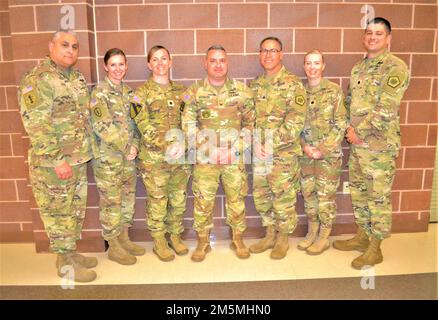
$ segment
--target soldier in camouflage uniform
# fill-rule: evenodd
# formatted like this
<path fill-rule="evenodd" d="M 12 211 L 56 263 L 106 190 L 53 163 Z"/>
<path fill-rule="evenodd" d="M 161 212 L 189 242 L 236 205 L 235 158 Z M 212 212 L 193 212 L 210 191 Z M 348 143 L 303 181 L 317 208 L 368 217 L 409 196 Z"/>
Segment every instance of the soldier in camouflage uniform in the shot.
<path fill-rule="evenodd" d="M 128 235 L 128 228 L 132 225 L 134 212 L 136 183 L 136 166 L 135 159 L 137 155 L 139 134 L 130 116 L 130 102 L 133 96 L 133 90 L 123 81 L 128 68 L 125 54 L 119 48 L 114 48 L 107 51 L 104 57 L 104 68 L 107 73 L 106 79 L 94 88 L 91 95 L 90 105 L 93 129 L 99 146 L 99 155 L 93 162 L 93 169 L 100 198 L 100 219 L 103 229 L 103 237 L 109 243 L 108 255 L 109 259 L 124 265 L 130 265 L 136 262 L 136 256 L 145 254 L 145 249 L 131 242 Z"/>
<path fill-rule="evenodd" d="M 97 265 L 97 259 L 76 254 L 76 242 L 80 237 L 85 214 L 87 194 L 87 163 L 92 157 L 96 147 L 92 135 L 88 106 L 89 94 L 85 79 L 79 71 L 71 69 L 78 59 L 79 44 L 75 33 L 69 30 L 55 32 L 49 44 L 49 55 L 37 66 L 23 76 L 18 89 L 18 97 L 23 124 L 30 138 L 29 157 L 29 173 L 31 186 L 50 242 L 50 251 L 57 254 L 58 275 L 61 277 L 74 275 L 74 280 L 80 282 L 94 281 L 97 273 L 88 269 Z"/>
<path fill-rule="evenodd" d="M 185 108 L 183 114 L 183 128 L 187 135 L 191 150 L 196 149 L 196 162 L 193 173 L 194 213 L 194 228 L 198 235 L 198 245 L 191 258 L 196 262 L 204 260 L 206 253 L 210 251 L 209 238 L 210 231 L 213 227 L 213 219 L 212 214 L 220 179 L 226 195 L 226 203 L 227 223 L 232 229 L 233 239 L 231 247 L 239 258 L 247 258 L 251 255 L 242 240 L 242 234 L 246 228 L 245 215 L 245 198 L 247 194 L 247 175 L 243 161 L 243 153 L 253 128 L 255 116 L 252 93 L 243 83 L 228 78 L 228 60 L 225 48 L 216 45 L 208 48 L 205 63 L 207 78 L 192 85 L 186 92 L 184 96 Z M 248 133 L 243 135 L 242 129 Z"/>
<path fill-rule="evenodd" d="M 342 150 L 341 145 L 347 124 L 346 112 L 342 90 L 338 85 L 323 78 L 323 71 L 325 67 L 323 54 L 317 50 L 313 50 L 305 55 L 304 62 L 304 68 L 308 81 L 306 85 L 307 99 L 307 107 L 305 125 L 301 137 L 301 143 L 304 154 L 300 159 L 301 173 L 301 189 L 304 199 L 305 212 L 308 218 L 308 232 L 305 239 L 298 243 L 298 248 L 304 250 L 309 254 L 315 255 L 321 253 L 330 247 L 329 237 L 336 214 L 336 193 L 341 172 L 342 158 Z"/>
<path fill-rule="evenodd" d="M 300 171 L 298 158 L 302 153 L 300 142 L 300 134 L 304 126 L 306 103 L 306 93 L 303 85 L 299 78 L 286 70 L 282 63 L 283 54 L 281 41 L 275 37 L 269 37 L 261 41 L 259 60 L 264 69 L 265 73 L 253 81 L 250 86 L 254 93 L 256 109 L 256 128 L 257 132 L 255 136 L 253 166 L 253 194 L 255 206 L 262 218 L 262 223 L 266 230 L 266 236 L 250 247 L 251 252 L 256 253 L 264 252 L 268 249 L 273 248 L 270 255 L 272 259 L 281 259 L 285 257 L 289 248 L 288 235 L 293 232 L 297 224 L 297 216 L 295 208 L 296 200 L 296 194 L 299 189 L 299 175 Z"/>
<path fill-rule="evenodd" d="M 347 129 L 347 139 L 351 144 L 351 149 L 349 161 L 350 187 L 354 213 L 358 230 L 354 238 L 347 240 L 339 240 L 334 242 L 333 246 L 340 250 L 358 250 L 365 253 L 352 261 L 352 266 L 357 269 L 361 269 L 364 265 L 374 265 L 383 261 L 383 256 L 380 248 L 382 240 L 390 235 L 392 217 L 391 188 L 395 172 L 395 162 L 400 146 L 399 107 L 403 95 L 409 84 L 409 74 L 406 64 L 400 59 L 388 52 L 388 48 L 391 38 L 391 27 L 389 22 L 382 18 L 375 18 L 368 23 L 363 40 L 364 45 L 367 50 L 367 57 L 354 66 L 351 73 L 349 92 L 347 98 L 347 109 L 350 125 Z"/>
<path fill-rule="evenodd" d="M 168 232 L 170 236 L 169 246 L 179 255 L 188 254 L 188 249 L 181 239 L 181 234 L 184 230 L 183 219 L 186 207 L 186 193 L 187 185 L 190 174 L 190 166 L 184 163 L 184 136 L 181 130 L 182 94 L 186 90 L 184 86 L 173 82 L 169 79 L 172 62 L 170 54 L 166 48 L 161 46 L 153 46 L 148 53 L 148 67 L 152 73 L 151 78 L 136 90 L 131 111 L 135 121 L 141 134 L 141 143 L 138 166 L 147 192 L 146 208 L 147 212 L 147 224 L 154 242 L 153 252 L 163 261 L 171 261 L 176 257 L 169 247 L 165 236 Z"/>

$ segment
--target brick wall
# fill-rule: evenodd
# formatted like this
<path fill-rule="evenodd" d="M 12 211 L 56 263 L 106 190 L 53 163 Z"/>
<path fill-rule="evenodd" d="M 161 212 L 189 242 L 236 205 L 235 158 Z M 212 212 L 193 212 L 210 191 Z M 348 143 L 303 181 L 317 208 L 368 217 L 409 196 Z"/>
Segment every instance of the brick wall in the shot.
<path fill-rule="evenodd" d="M 29 241 L 29 234 L 34 233 L 38 250 L 45 250 L 44 234 L 31 194 L 27 189 L 25 163 L 24 158 L 28 140 L 20 123 L 16 104 L 15 87 L 22 73 L 37 63 L 45 54 L 50 33 L 55 30 L 60 18 L 59 9 L 67 3 L 75 8 L 76 25 L 81 45 L 81 54 L 78 66 L 92 85 L 103 78 L 102 57 L 109 47 L 119 47 L 125 50 L 129 63 L 128 82 L 135 88 L 150 76 L 144 65 L 148 48 L 156 44 L 162 44 L 170 49 L 174 62 L 171 78 L 185 84 L 204 77 L 202 61 L 205 50 L 213 43 L 222 43 L 229 51 L 231 76 L 247 82 L 263 71 L 258 62 L 258 44 L 264 36 L 273 35 L 282 38 L 285 48 L 284 65 L 303 78 L 302 61 L 304 52 L 316 47 L 326 53 L 326 77 L 340 84 L 345 90 L 348 84 L 350 71 L 354 63 L 363 57 L 361 20 L 364 16 L 361 10 L 366 2 L 362 1 L 260 0 L 247 1 L 239 0 L 218 1 L 206 0 L 93 0 L 60 1 L 56 0 L 0 0 L 0 26 L 1 46 L 0 79 L 1 149 L 0 184 L 1 188 L 0 209 L 1 241 Z M 384 16 L 390 20 L 394 30 L 391 50 L 408 64 L 412 75 L 411 85 L 406 93 L 400 109 L 402 135 L 402 148 L 397 163 L 397 172 L 393 188 L 393 232 L 427 231 L 437 133 L 438 85 L 437 59 L 438 55 L 437 5 L 435 0 L 375 0 L 370 3 L 376 16 Z M 83 246 L 95 250 L 101 249 L 97 191 L 90 171 L 89 199 Z M 342 182 L 338 192 L 338 215 L 334 233 L 350 232 L 354 229 L 350 195 L 342 193 Z M 133 234 L 137 240 L 149 239 L 145 226 L 145 189 L 139 181 Z M 218 238 L 228 237 L 228 230 L 225 224 L 223 191 L 220 187 L 214 214 L 216 227 L 215 234 Z M 260 222 L 250 195 L 247 201 L 248 215 L 248 237 L 260 234 Z M 185 222 L 187 238 L 195 235 L 191 230 L 193 199 L 190 192 Z M 303 235 L 305 231 L 305 219 L 302 200 L 300 195 L 297 207 L 300 219 L 295 235 Z M 348 157 L 348 145 L 344 143 L 344 163 L 342 181 L 349 180 L 345 161 Z"/>

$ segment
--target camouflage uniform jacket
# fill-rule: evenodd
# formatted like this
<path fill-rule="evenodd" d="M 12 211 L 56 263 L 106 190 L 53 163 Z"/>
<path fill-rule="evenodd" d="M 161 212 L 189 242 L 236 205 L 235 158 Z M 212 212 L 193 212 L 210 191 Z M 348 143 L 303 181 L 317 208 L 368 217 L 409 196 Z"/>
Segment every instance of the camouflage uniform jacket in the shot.
<path fill-rule="evenodd" d="M 264 74 L 253 80 L 250 86 L 254 92 L 256 112 L 256 129 L 265 130 L 274 130 L 273 137 L 273 147 L 274 158 L 289 158 L 294 155 L 301 155 L 302 151 L 300 143 L 300 135 L 303 129 L 304 125 L 306 109 L 306 91 L 300 79 L 291 73 L 283 66 L 281 70 L 272 78 L 267 78 Z M 264 133 L 262 132 L 262 144 L 264 141 Z"/>
<path fill-rule="evenodd" d="M 100 154 L 113 155 L 121 155 L 125 156 L 129 154 L 131 146 L 135 146 L 138 150 L 138 142 L 139 136 L 134 122 L 130 116 L 130 103 L 133 96 L 133 90 L 123 82 L 119 85 L 114 84 L 106 77 L 104 81 L 97 85 L 92 91 L 90 103 L 93 129 L 98 141 Z"/>
<path fill-rule="evenodd" d="M 349 92 L 347 98 L 347 110 L 350 124 L 355 130 L 358 137 L 364 141 L 364 145 L 354 147 L 364 147 L 374 151 L 391 151 L 398 152 L 400 144 L 399 106 L 404 93 L 408 86 L 409 82 L 409 73 L 406 64 L 400 59 L 388 52 L 385 52 L 380 55 L 372 59 L 365 58 L 354 66 L 351 73 Z"/>
<path fill-rule="evenodd" d="M 182 122 L 183 128 L 190 140 L 197 136 L 196 143 L 198 146 L 206 142 L 208 138 L 202 139 L 198 134 L 201 130 L 208 129 L 216 135 L 216 146 L 226 146 L 229 148 L 236 148 L 241 154 L 246 147 L 249 140 L 243 138 L 251 137 L 255 121 L 255 115 L 253 95 L 250 89 L 242 82 L 232 79 L 227 78 L 222 88 L 218 90 L 209 83 L 208 78 L 203 79 L 205 80 L 198 81 L 189 87 L 185 93 L 183 98 L 185 105 Z M 241 130 L 245 129 L 248 135 L 244 136 Z"/>
<path fill-rule="evenodd" d="M 139 157 L 140 160 L 148 163 L 158 163 L 166 161 L 165 155 L 167 147 L 176 141 L 176 137 L 165 136 L 174 128 L 181 132 L 177 139 L 184 143 L 184 137 L 181 131 L 181 114 L 183 107 L 182 100 L 182 94 L 186 88 L 182 85 L 170 81 L 169 87 L 164 88 L 151 79 L 149 79 L 143 85 L 136 89 L 135 94 L 132 100 L 131 111 L 131 115 L 134 119 L 140 132 L 141 142 Z"/>
<path fill-rule="evenodd" d="M 97 150 L 90 123 L 90 114 L 88 109 L 89 95 L 85 79 L 79 71 L 70 69 L 64 71 L 57 67 L 50 57 L 46 57 L 44 61 L 22 77 L 18 91 L 18 97 L 22 119 L 26 130 L 30 138 L 29 157 L 29 164 L 34 166 L 51 167 L 60 166 L 65 160 L 71 165 L 83 163 L 91 159 L 93 154 Z"/>
<path fill-rule="evenodd" d="M 340 87 L 336 84 L 326 79 L 322 79 L 317 87 L 310 87 L 307 83 L 305 87 L 307 94 L 307 105 L 306 118 L 303 132 L 301 134 L 304 143 L 318 148 L 325 158 L 330 157 L 338 157 L 342 155 L 341 143 L 344 137 L 345 130 L 347 125 L 346 110 L 344 102 L 344 96 Z"/>

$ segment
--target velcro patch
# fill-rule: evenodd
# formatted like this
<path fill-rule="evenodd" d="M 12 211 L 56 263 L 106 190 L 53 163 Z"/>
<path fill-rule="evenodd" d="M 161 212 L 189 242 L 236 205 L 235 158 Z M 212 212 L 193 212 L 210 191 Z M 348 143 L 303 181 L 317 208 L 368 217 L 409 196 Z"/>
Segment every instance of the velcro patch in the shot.
<path fill-rule="evenodd" d="M 305 104 L 305 100 L 303 96 L 301 95 L 297 96 L 295 98 L 295 103 L 300 106 L 303 106 Z"/>

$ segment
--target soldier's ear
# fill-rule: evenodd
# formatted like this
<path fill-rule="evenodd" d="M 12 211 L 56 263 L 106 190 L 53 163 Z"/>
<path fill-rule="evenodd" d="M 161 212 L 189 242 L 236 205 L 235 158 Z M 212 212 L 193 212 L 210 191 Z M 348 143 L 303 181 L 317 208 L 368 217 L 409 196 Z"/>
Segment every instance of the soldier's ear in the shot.
<path fill-rule="evenodd" d="M 54 44 L 55 45 L 53 41 L 49 41 L 48 45 L 49 51 L 49 53 L 52 53 L 54 48 Z"/>

